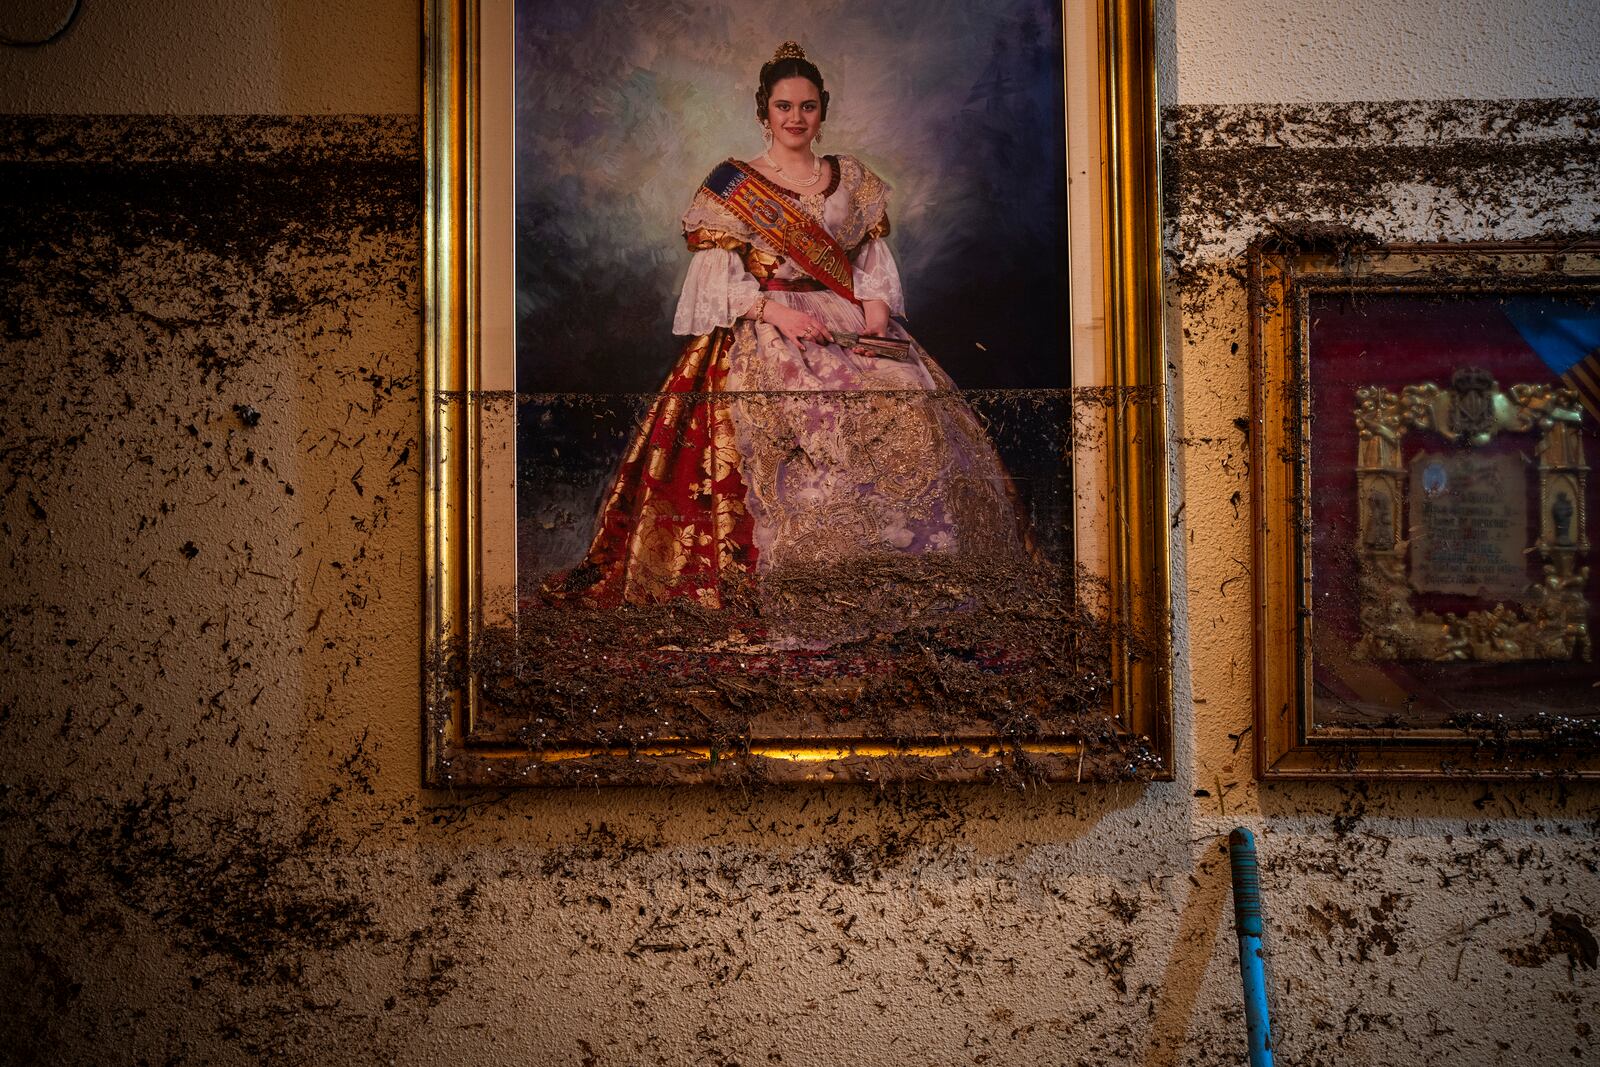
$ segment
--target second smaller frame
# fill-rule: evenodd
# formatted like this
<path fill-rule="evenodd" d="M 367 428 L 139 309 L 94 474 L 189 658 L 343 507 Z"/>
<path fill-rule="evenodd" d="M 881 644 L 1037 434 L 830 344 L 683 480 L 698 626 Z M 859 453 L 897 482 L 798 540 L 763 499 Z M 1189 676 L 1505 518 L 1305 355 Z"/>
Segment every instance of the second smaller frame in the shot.
<path fill-rule="evenodd" d="M 1515 245 L 1399 246 L 1361 250 L 1290 250 L 1260 244 L 1250 254 L 1252 284 L 1258 771 L 1263 777 L 1512 777 L 1600 775 L 1600 667 L 1593 638 L 1600 629 L 1600 592 L 1594 573 L 1600 489 L 1589 468 L 1600 456 L 1600 247 Z"/>

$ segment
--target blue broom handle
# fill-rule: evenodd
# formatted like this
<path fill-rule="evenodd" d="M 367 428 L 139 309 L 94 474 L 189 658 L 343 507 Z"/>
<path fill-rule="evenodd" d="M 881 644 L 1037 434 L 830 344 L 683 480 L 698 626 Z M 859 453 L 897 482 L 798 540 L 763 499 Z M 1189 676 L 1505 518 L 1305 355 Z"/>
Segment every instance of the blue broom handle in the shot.
<path fill-rule="evenodd" d="M 1263 921 L 1261 907 L 1257 855 L 1253 836 L 1249 830 L 1238 828 L 1229 833 L 1229 844 L 1235 916 L 1248 1036 L 1249 1064 L 1253 1067 L 1272 1067 L 1273 1061 L 1268 1004 L 1262 954 Z"/>

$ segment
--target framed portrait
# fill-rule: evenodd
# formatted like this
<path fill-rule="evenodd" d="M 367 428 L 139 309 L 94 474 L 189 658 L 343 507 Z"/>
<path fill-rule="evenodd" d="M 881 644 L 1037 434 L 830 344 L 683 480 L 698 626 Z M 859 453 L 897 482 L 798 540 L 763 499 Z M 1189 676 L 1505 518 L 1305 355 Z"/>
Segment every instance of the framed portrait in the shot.
<path fill-rule="evenodd" d="M 1600 488 L 1590 466 L 1600 460 L 1600 244 L 1347 247 L 1336 251 L 1260 245 L 1251 254 L 1254 342 L 1258 773 L 1268 777 L 1478 777 L 1593 776 L 1600 772 L 1600 668 L 1594 646 L 1600 615 L 1595 553 L 1600 547 Z"/>
<path fill-rule="evenodd" d="M 1127 0 L 957 0 L 934 9 L 906 0 L 795 5 L 756 0 L 640 5 L 601 0 L 429 0 L 426 17 L 425 782 L 437 786 L 737 781 L 1076 780 L 1164 776 L 1170 761 L 1165 470 L 1152 4 Z"/>

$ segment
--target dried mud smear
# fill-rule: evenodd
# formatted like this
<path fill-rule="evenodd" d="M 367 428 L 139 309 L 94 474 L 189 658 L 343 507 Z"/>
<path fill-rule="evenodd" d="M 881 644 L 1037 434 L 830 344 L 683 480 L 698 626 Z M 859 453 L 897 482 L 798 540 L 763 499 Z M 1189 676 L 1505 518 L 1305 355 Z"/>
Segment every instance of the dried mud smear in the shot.
<path fill-rule="evenodd" d="M 1527 946 L 1503 949 L 1502 954 L 1507 961 L 1518 967 L 1540 967 L 1552 959 L 1561 956 L 1566 958 L 1569 970 L 1582 969 L 1591 970 L 1600 964 L 1600 943 L 1579 915 L 1555 911 L 1549 911 L 1549 927 L 1538 942 Z"/>
<path fill-rule="evenodd" d="M 517 745 L 535 757 L 567 747 L 593 746 L 627 751 L 681 744 L 711 749 L 710 773 L 723 756 L 744 756 L 723 766 L 722 776 L 761 776 L 766 764 L 750 758 L 752 742 L 833 737 L 894 745 L 970 742 L 983 749 L 996 745 L 1011 758 L 991 775 L 1023 783 L 1035 772 L 1020 746 L 1034 740 L 1067 740 L 1088 746 L 1076 773 L 1094 780 L 1139 778 L 1158 766 L 1147 739 L 1128 736 L 1110 713 L 1112 627 L 1089 611 L 1059 570 L 1042 564 L 996 566 L 990 559 L 882 557 L 764 576 L 758 588 L 729 589 L 721 610 L 703 609 L 690 602 L 599 609 L 548 592 L 519 606 L 515 625 L 490 629 L 438 679 L 450 685 L 476 685 L 482 699 L 473 738 Z M 541 773 L 594 780 L 671 779 L 677 774 L 637 760 L 564 760 Z M 1122 633 L 1120 644 L 1135 656 L 1151 654 L 1134 633 Z M 885 760 L 875 778 L 893 778 L 911 769 Z"/>
<path fill-rule="evenodd" d="M 133 580 L 71 600 L 46 581 L 4 594 L 3 646 L 11 664 L 0 705 L 0 879 L 8 912 L 0 969 L 10 1025 L 2 1060 L 20 1063 L 356 1063 L 438 1059 L 445 1044 L 465 1062 L 856 1062 L 905 1019 L 898 1049 L 933 1063 L 1235 1063 L 1240 1022 L 1224 913 L 1226 868 L 1202 857 L 1213 821 L 1163 788 L 1028 790 L 912 785 L 900 790 L 419 793 L 413 746 L 365 742 L 366 725 L 414 729 L 412 620 L 419 470 L 415 304 L 397 341 L 373 327 L 377 291 L 416 291 L 420 162 L 414 148 L 342 204 L 336 170 L 250 201 L 205 190 L 238 179 L 226 152 L 191 201 L 144 182 L 165 216 L 118 198 L 118 174 L 49 205 L 47 182 L 29 186 L 49 215 L 7 214 L 0 241 L 33 241 L 40 254 L 0 301 L 30 331 L 69 321 L 74 342 L 38 355 L 8 335 L 5 374 L 41 390 L 7 393 L 3 497 L 11 559 L 54 571 L 51 537 L 156 524 L 109 548 Z M 1303 899 L 1354 922 L 1314 933 L 1283 904 L 1276 960 L 1286 996 L 1280 1053 L 1303 1064 L 1584 1062 L 1594 1057 L 1595 975 L 1558 948 L 1545 964 L 1505 978 L 1499 948 L 1541 943 L 1549 918 L 1529 911 L 1520 927 L 1496 906 L 1525 892 L 1594 930 L 1597 823 L 1592 789 L 1318 786 L 1267 789 L 1261 798 L 1278 830 L 1262 853 L 1268 903 Z M 180 280 L 222 289 L 192 325 L 116 296 L 148 275 L 145 232 L 205 231 L 221 262 L 196 259 Z M 329 255 L 294 267 L 227 252 L 233 211 Z M 112 471 L 132 499 L 127 514 L 77 515 L 79 492 L 108 476 L 76 466 L 110 435 L 129 442 Z M 205 122 L 168 120 L 176 147 L 126 119 L 89 119 L 149 157 L 194 162 Z M 274 136 L 334 145 L 320 160 L 377 157 L 313 122 L 281 120 Z M 272 536 L 308 559 L 300 593 L 282 596 L 295 571 L 258 578 Z M 1151 1024 L 1185 987 L 1196 997 L 1164 1038 Z M 212 493 L 236 511 L 219 537 L 199 523 Z M 50 159 L 82 158 L 83 138 L 70 130 L 50 138 Z M 292 468 L 294 456 L 325 468 L 314 500 Z M 161 421 L 135 434 L 123 389 Z M 170 606 L 174 573 L 195 583 L 187 614 Z M 329 357 L 321 312 L 351 347 Z M 306 506 L 292 521 L 264 517 L 283 498 Z M 414 125 L 372 120 L 389 134 L 415 143 Z M 1224 933 L 1174 956 L 1195 928 Z M 41 285 L 51 293 L 45 314 L 27 305 Z M 1365 909 L 1407 893 L 1381 920 Z M 229 143 L 257 145 L 244 122 Z M 24 376 L 16 345 L 41 372 Z M 250 428 L 235 404 L 263 412 Z"/>
<path fill-rule="evenodd" d="M 469 649 L 452 649 L 435 682 L 447 691 L 467 686 L 482 697 L 473 714 L 470 743 L 513 745 L 540 760 L 491 775 L 488 782 L 759 780 L 778 765 L 751 753 L 752 744 L 833 739 L 894 745 L 900 756 L 845 755 L 824 776 L 878 780 L 957 773 L 1024 783 L 1043 777 L 1103 780 L 1146 776 L 1160 767 L 1150 739 L 1130 736 L 1110 715 L 1114 654 L 1155 662 L 1159 645 L 1147 624 L 1111 626 L 1087 606 L 1110 601 L 1103 582 L 1047 564 L 1041 547 L 1024 561 L 956 554 L 870 556 L 825 566 L 785 569 L 721 590 L 719 609 L 700 608 L 694 601 L 601 608 L 585 599 L 582 568 L 524 582 L 513 625 L 491 628 Z M 996 437 L 1014 423 L 1048 427 L 1051 449 L 1034 460 L 1051 503 L 1026 523 L 1028 537 L 1054 544 L 1072 532 L 1045 527 L 1071 519 L 1058 514 L 1074 449 L 1101 446 L 1108 413 L 1132 420 L 1154 399 L 1151 388 L 957 392 L 948 400 L 976 411 Z M 635 424 L 650 397 L 490 393 L 440 396 L 441 411 L 467 406 L 478 416 L 533 418 L 558 407 L 569 419 L 609 424 L 630 408 Z M 711 757 L 690 768 L 639 753 L 676 744 L 709 749 Z M 1024 752 L 1025 743 L 1047 741 L 1090 746 L 1063 768 L 1056 754 Z M 946 764 L 904 752 L 910 745 L 971 744 Z M 480 768 L 441 765 L 441 782 L 476 782 Z M 613 750 L 603 757 L 544 759 L 564 750 L 597 746 Z M 558 522 L 587 540 L 591 518 L 563 513 Z M 884 403 L 884 392 L 837 394 L 837 403 Z M 724 401 L 725 395 L 678 394 L 687 401 Z M 745 405 L 787 396 L 738 394 Z M 543 485 L 531 480 L 518 488 L 538 500 Z M 442 718 L 452 710 L 447 697 L 438 704 Z M 610 473 L 596 468 L 587 473 L 596 482 Z"/>
<path fill-rule="evenodd" d="M 1532 100 L 1528 101 L 1448 101 L 1429 103 L 1309 105 L 1284 107 L 1191 105 L 1169 109 L 1163 117 L 1163 197 L 1169 231 L 1167 257 L 1181 290 L 1201 283 L 1191 273 L 1206 265 L 1217 266 L 1275 225 L 1333 222 L 1367 232 L 1382 241 L 1551 238 L 1600 229 L 1600 214 L 1592 195 L 1600 176 L 1600 119 L 1593 100 Z M 1196 315 L 1201 309 L 1186 301 L 1186 311 Z"/>
<path fill-rule="evenodd" d="M 396 953 L 408 977 L 391 987 L 397 1019 L 428 1011 L 430 986 L 421 961 L 447 940 L 437 926 L 396 923 L 363 879 L 347 877 L 354 817 L 399 827 L 406 815 L 374 799 L 375 751 L 358 727 L 304 790 L 282 773 L 318 746 L 319 723 L 348 716 L 336 684 L 376 641 L 366 610 L 396 532 L 409 544 L 417 480 L 416 342 L 420 181 L 415 124 L 404 121 L 9 119 L 0 123 L 0 367 L 7 402 L 0 414 L 0 489 L 8 570 L 17 577 L 0 596 L 0 735 L 5 745 L 0 791 L 0 874 L 10 916 L 2 973 L 11 1027 L 5 1062 L 88 1062 L 91 1047 L 127 1062 L 200 1062 L 218 1049 L 312 1063 L 331 1009 L 313 1004 L 327 969 L 348 953 Z M 326 692 L 306 693 L 293 678 L 321 654 L 336 662 Z M 362 339 L 379 338 L 398 313 L 400 350 L 348 352 Z M 324 490 L 322 464 L 348 463 L 332 493 Z M 162 1003 L 176 972 L 189 1005 Z"/>

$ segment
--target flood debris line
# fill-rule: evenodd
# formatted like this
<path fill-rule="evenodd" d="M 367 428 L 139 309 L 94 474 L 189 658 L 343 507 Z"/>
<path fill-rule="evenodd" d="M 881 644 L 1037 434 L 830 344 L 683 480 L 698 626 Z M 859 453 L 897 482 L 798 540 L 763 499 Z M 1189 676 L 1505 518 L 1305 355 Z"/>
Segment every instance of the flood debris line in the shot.
<path fill-rule="evenodd" d="M 530 754 L 504 771 L 446 771 L 445 781 L 667 781 L 767 777 L 776 751 L 828 745 L 837 754 L 822 777 L 1004 777 L 1014 781 L 1142 778 L 1157 767 L 1148 742 L 1129 733 L 1113 714 L 1113 658 L 1118 647 L 1149 658 L 1158 644 L 1125 621 L 1110 626 L 1101 607 L 1112 600 L 1103 580 L 1072 568 L 1078 465 L 1092 481 L 1114 427 L 1160 402 L 1154 387 L 609 393 L 479 391 L 435 393 L 431 402 L 442 417 L 516 429 L 518 587 L 515 605 L 499 603 L 491 614 L 513 620 L 477 633 L 468 646 L 436 650 L 437 725 L 450 722 L 455 692 L 474 695 L 469 741 Z M 916 482 L 940 442 L 913 447 L 889 433 L 903 404 L 911 421 L 929 405 L 950 405 L 952 426 L 975 420 L 1007 473 L 1003 522 L 990 504 L 995 493 L 958 463 L 945 487 L 905 498 L 932 509 L 965 508 L 965 523 L 930 550 L 861 549 L 791 549 L 770 556 L 694 522 L 695 508 L 722 508 L 708 480 L 695 489 L 688 519 L 672 521 L 673 545 L 656 536 L 651 551 L 687 553 L 718 544 L 718 568 L 687 563 L 668 594 L 586 550 L 618 467 L 659 404 L 728 409 L 779 438 L 797 420 L 884 433 L 882 447 L 857 448 L 861 480 L 880 488 L 899 479 Z M 651 431 L 651 447 L 694 451 L 698 437 L 672 425 Z M 743 438 L 717 443 L 714 463 L 732 462 Z M 866 530 L 883 525 L 879 509 L 847 517 Z M 860 508 L 884 508 L 865 489 Z M 749 503 L 733 494 L 730 513 Z M 806 459 L 799 445 L 786 462 Z"/>
<path fill-rule="evenodd" d="M 1143 739 L 1129 736 L 1111 714 L 1113 638 L 1142 649 L 1138 635 L 1114 628 L 1086 607 L 1087 575 L 1069 583 L 1059 568 L 1033 560 L 997 568 L 991 560 L 954 557 L 885 556 L 768 574 L 756 585 L 723 589 L 721 609 L 710 610 L 689 599 L 659 604 L 598 607 L 565 599 L 558 588 L 522 600 L 513 623 L 491 628 L 439 664 L 450 686 L 473 686 L 480 699 L 473 736 L 547 756 L 586 746 L 608 750 L 604 755 L 553 761 L 553 772 L 606 780 L 667 781 L 686 774 L 729 780 L 764 780 L 769 761 L 751 757 L 752 746 L 781 739 L 838 739 L 844 747 L 864 741 L 898 750 L 911 762 L 879 771 L 886 777 L 927 775 L 932 769 L 912 757 L 916 745 L 941 744 L 1003 750 L 1008 758 L 997 774 L 1017 783 L 1063 775 L 1036 764 L 1022 748 L 1030 741 L 1066 739 L 1084 744 L 1076 774 L 1100 780 L 1144 777 L 1156 764 Z M 641 751 L 692 745 L 711 754 L 688 769 L 638 758 Z"/>
<path fill-rule="evenodd" d="M 1166 217 L 1179 223 L 1168 251 L 1180 271 L 1200 261 L 1236 256 L 1268 223 L 1288 221 L 1354 222 L 1387 240 L 1504 240 L 1592 227 L 1590 205 L 1597 171 L 1595 103 L 1591 100 L 1544 99 L 1501 101 L 1453 100 L 1411 104 L 1311 103 L 1300 105 L 1180 105 L 1163 111 L 1163 194 Z"/>

